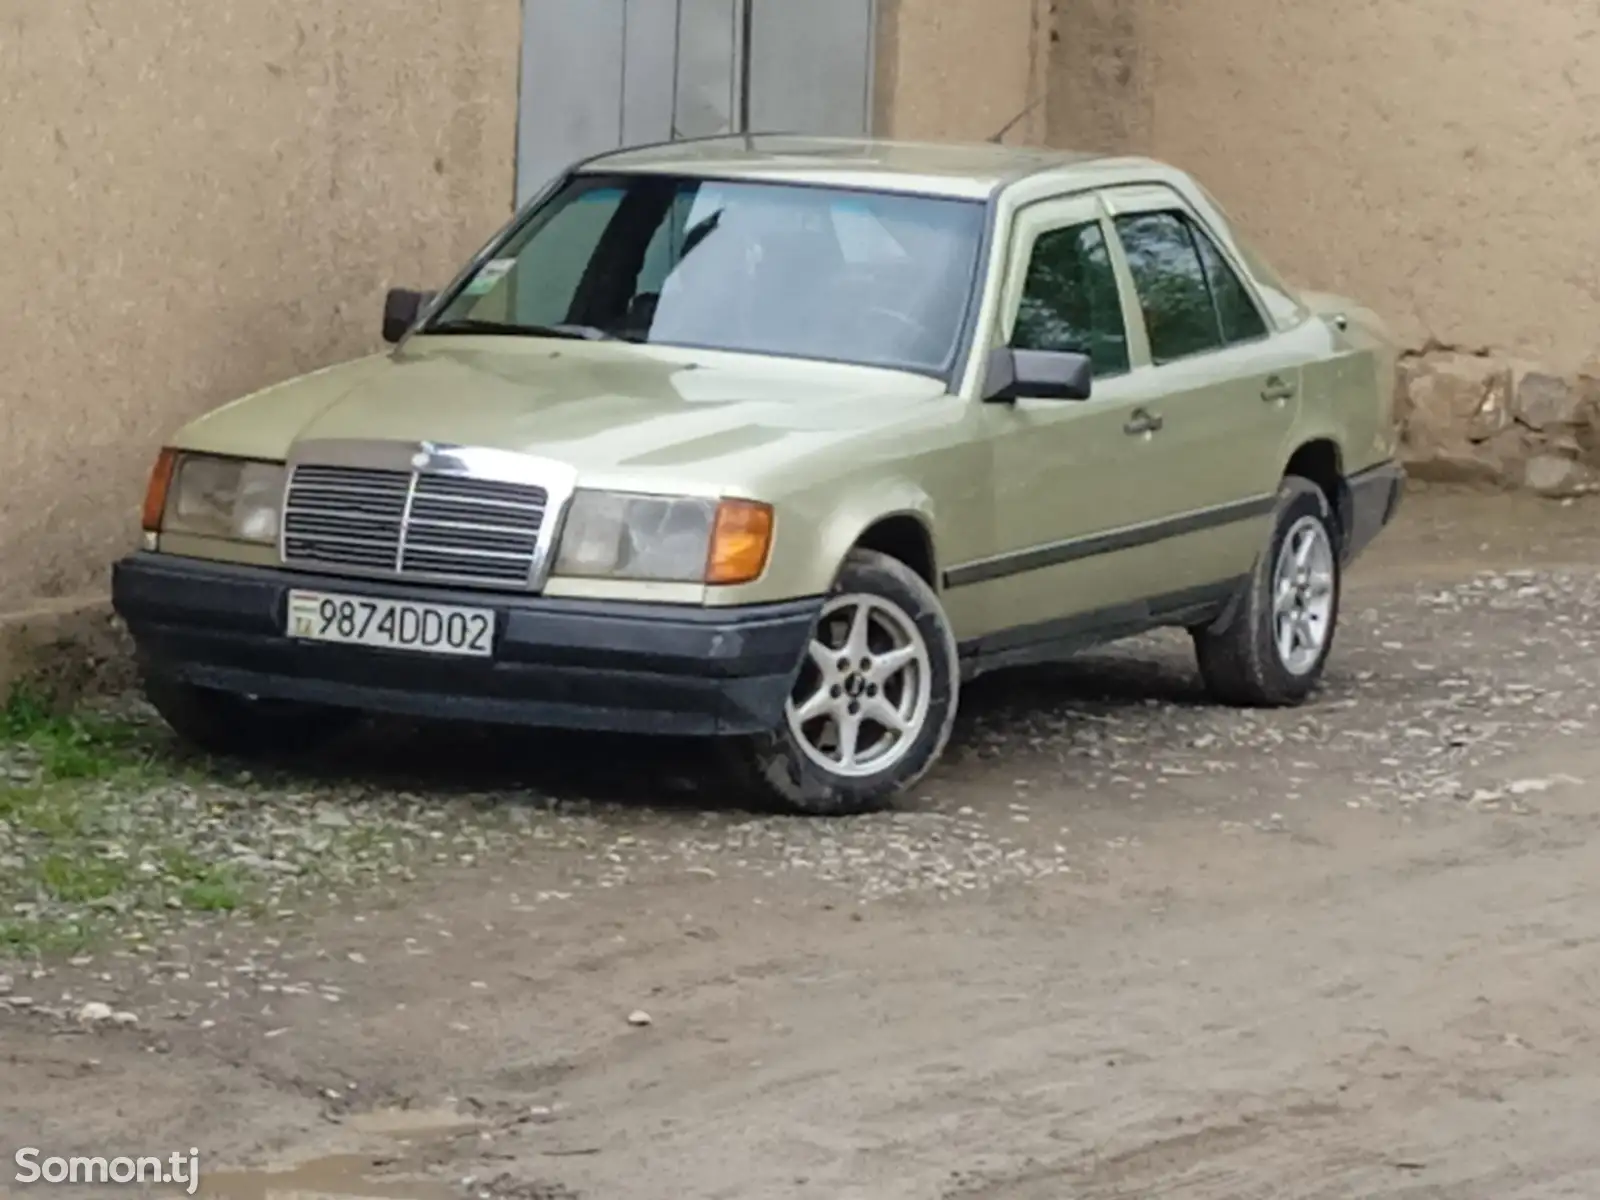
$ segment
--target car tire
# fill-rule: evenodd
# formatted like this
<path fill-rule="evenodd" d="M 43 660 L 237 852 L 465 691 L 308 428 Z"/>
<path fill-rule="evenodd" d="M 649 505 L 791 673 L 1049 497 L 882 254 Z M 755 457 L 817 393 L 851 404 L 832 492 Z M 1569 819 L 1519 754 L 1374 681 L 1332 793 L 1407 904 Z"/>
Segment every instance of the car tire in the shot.
<path fill-rule="evenodd" d="M 1265 553 L 1258 560 L 1244 592 L 1222 628 L 1206 627 L 1192 631 L 1200 673 L 1210 695 L 1221 702 L 1242 707 L 1283 707 L 1302 704 L 1318 687 L 1333 645 L 1341 599 L 1342 580 L 1337 523 L 1328 496 L 1313 481 L 1290 475 L 1279 486 L 1272 534 Z"/>
<path fill-rule="evenodd" d="M 145 696 L 178 737 L 195 748 L 215 756 L 255 760 L 292 758 L 313 753 L 349 730 L 361 719 L 358 711 L 272 699 L 259 699 L 209 689 L 167 678 L 155 677 L 145 679 Z"/>
<path fill-rule="evenodd" d="M 771 733 L 732 741 L 726 748 L 738 782 L 795 813 L 813 816 L 841 816 L 876 810 L 918 782 L 940 758 L 949 739 L 959 699 L 960 675 L 956 640 L 937 596 L 929 585 L 901 561 L 874 551 L 856 550 L 849 555 L 828 597 L 788 701 L 783 724 Z"/>

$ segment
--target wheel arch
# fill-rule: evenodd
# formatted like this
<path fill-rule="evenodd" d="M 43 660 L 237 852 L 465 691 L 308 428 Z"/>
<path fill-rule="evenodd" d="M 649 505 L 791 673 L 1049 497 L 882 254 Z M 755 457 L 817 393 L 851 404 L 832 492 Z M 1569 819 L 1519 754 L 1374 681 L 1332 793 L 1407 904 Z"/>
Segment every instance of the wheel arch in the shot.
<path fill-rule="evenodd" d="M 933 501 L 922 489 L 907 482 L 876 488 L 838 506 L 822 534 L 822 560 L 836 576 L 851 550 L 870 549 L 897 559 L 921 577 L 935 592 L 940 591 L 938 546 Z"/>
<path fill-rule="evenodd" d="M 1299 476 L 1317 485 L 1327 497 L 1335 518 L 1335 531 L 1339 539 L 1341 552 L 1349 542 L 1353 509 L 1345 474 L 1345 456 L 1339 441 L 1329 433 L 1315 433 L 1304 437 L 1289 456 L 1283 471 L 1283 477 Z"/>
<path fill-rule="evenodd" d="M 939 574 L 937 557 L 931 528 L 919 513 L 912 512 L 896 512 L 879 518 L 861 532 L 851 548 L 873 550 L 898 560 L 913 571 L 937 592 Z"/>
<path fill-rule="evenodd" d="M 1316 485 L 1326 496 L 1334 515 L 1336 548 L 1343 558 L 1344 547 L 1349 543 L 1352 508 L 1344 475 L 1344 453 L 1337 439 L 1328 432 L 1314 432 L 1296 439 L 1295 447 L 1286 460 L 1280 478 L 1300 477 Z M 1205 628 L 1218 635 L 1228 630 L 1237 618 L 1248 592 L 1250 577 L 1246 577 L 1216 620 Z"/>

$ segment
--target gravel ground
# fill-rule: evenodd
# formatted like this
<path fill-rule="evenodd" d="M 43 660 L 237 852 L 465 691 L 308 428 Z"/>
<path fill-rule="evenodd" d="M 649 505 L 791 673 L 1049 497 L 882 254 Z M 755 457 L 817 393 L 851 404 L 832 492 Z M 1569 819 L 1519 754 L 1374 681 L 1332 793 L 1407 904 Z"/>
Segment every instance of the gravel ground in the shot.
<path fill-rule="evenodd" d="M 293 1158 L 386 1146 L 387 1165 L 426 1180 L 373 1185 L 376 1168 L 319 1158 L 292 1182 L 327 1194 L 659 1196 L 1434 1195 L 1326 1130 L 1294 1090 L 1348 1050 L 1324 991 L 1347 987 L 1350 1011 L 1372 996 L 1386 1030 L 1454 1028 L 1475 1002 L 1393 989 L 1426 963 L 1497 954 L 1500 914 L 1479 911 L 1491 896 L 1532 944 L 1559 926 L 1560 945 L 1600 944 L 1600 918 L 1573 899 L 1564 873 L 1587 851 L 1600 723 L 1600 574 L 1592 508 L 1533 507 L 1519 501 L 1427 495 L 1352 578 L 1328 687 L 1313 705 L 1292 712 L 1238 713 L 1204 704 L 1185 639 L 1162 634 L 1064 665 L 980 680 L 966 697 L 948 761 L 900 811 L 844 821 L 805 821 L 732 807 L 695 747 L 380 725 L 296 774 L 253 777 L 181 758 L 135 703 L 66 722 L 13 712 L 0 772 L 0 1050 L 30 1103 L 0 1101 L 0 1133 L 16 1128 L 30 1145 L 200 1139 L 214 1162 Z M 1413 1123 L 1420 1111 L 1472 1169 L 1451 1179 L 1451 1196 L 1578 1193 L 1472 1189 L 1489 1170 L 1489 1144 L 1437 1100 L 1513 1044 L 1567 1040 L 1544 1085 L 1600 1115 L 1579 1000 L 1542 991 L 1495 1051 L 1434 1046 L 1420 1075 L 1391 1061 L 1398 1032 L 1363 1050 L 1376 1079 L 1399 1070 L 1417 1086 L 1406 1108 L 1395 1099 L 1350 1110 L 1351 1129 Z M 359 1114 L 442 1110 L 471 1134 L 362 1132 Z M 139 1089 L 138 1111 L 83 1108 L 92 1088 Z M 1546 1163 L 1567 1184 L 1600 1163 L 1565 1146 Z M 1227 1132 L 1270 1113 L 1288 1123 L 1260 1144 Z M 214 1177 L 212 1195 L 263 1195 L 261 1177 Z M 1282 1174 L 1295 1145 L 1321 1174 Z M 1208 1174 L 1199 1164 L 1240 1161 L 1236 1174 Z M 1279 1028 L 1282 1011 L 1306 1011 L 1308 1024 Z"/>

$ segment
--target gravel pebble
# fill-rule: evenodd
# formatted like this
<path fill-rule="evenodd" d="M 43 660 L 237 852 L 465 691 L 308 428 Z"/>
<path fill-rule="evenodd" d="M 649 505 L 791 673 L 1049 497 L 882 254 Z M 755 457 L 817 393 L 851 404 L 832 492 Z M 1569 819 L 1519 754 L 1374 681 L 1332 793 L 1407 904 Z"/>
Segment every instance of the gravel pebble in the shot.
<path fill-rule="evenodd" d="M 84 1025 L 93 1025 L 112 1021 L 114 1014 L 113 1008 L 103 1002 L 91 1001 L 82 1005 L 77 1012 L 77 1020 Z"/>

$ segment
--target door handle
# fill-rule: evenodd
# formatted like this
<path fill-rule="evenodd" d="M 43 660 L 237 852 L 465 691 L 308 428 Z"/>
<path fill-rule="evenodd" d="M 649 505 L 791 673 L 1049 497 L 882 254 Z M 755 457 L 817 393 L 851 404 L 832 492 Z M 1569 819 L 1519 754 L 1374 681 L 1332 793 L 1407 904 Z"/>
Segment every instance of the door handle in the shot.
<path fill-rule="evenodd" d="M 1130 436 L 1139 436 L 1159 431 L 1164 426 L 1164 418 L 1145 409 L 1140 408 L 1133 411 L 1129 420 L 1124 426 L 1124 432 Z"/>
<path fill-rule="evenodd" d="M 1261 393 L 1262 401 L 1268 403 L 1281 403 L 1291 399 L 1295 396 L 1297 390 L 1293 384 L 1286 381 L 1279 376 L 1274 375 L 1269 377 Z"/>

